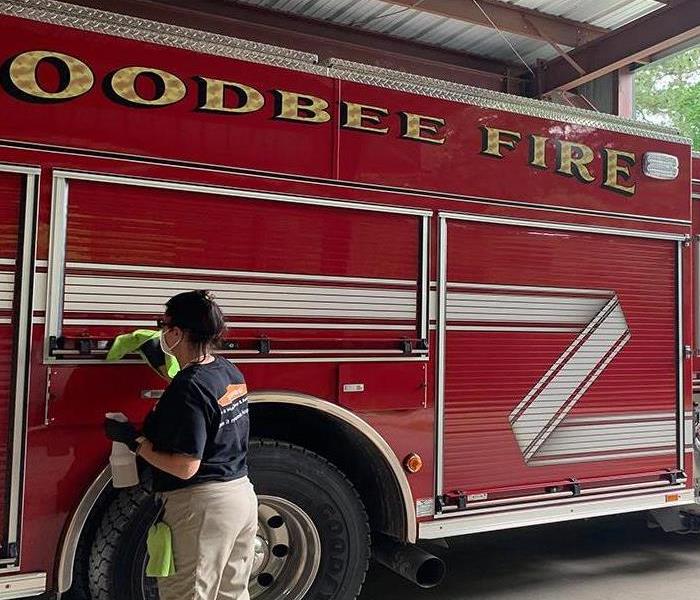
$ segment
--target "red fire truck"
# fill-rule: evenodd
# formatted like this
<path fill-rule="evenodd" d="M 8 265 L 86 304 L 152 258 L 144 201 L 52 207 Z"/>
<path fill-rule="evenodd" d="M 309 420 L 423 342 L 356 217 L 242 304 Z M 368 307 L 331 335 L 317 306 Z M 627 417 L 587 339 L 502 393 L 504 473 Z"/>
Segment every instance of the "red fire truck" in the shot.
<path fill-rule="evenodd" d="M 635 511 L 649 511 L 666 530 L 693 527 L 692 285 L 691 152 L 686 140 L 660 127 L 338 60 L 322 65 L 313 55 L 48 1 L 0 2 L 0 487 L 0 598 L 43 594 L 105 600 L 154 598 L 154 582 L 144 577 L 145 532 L 157 516 L 146 470 L 138 487 L 115 491 L 110 481 L 109 446 L 101 426 L 106 411 L 121 411 L 139 423 L 166 385 L 135 356 L 110 365 L 104 357 L 116 335 L 154 325 L 168 296 L 197 287 L 215 291 L 231 326 L 220 352 L 240 364 L 251 390 L 251 474 L 260 497 L 260 526 L 250 595 L 258 600 L 353 599 L 362 585 L 370 555 L 425 586 L 440 579 L 441 563 L 417 546 L 425 540 Z"/>

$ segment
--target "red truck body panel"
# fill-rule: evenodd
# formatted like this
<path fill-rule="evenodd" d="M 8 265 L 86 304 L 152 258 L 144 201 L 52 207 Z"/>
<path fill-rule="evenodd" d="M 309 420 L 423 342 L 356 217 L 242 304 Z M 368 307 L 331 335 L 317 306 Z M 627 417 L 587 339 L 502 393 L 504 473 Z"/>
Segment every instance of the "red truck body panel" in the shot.
<path fill-rule="evenodd" d="M 206 286 L 217 294 L 229 321 L 227 356 L 240 363 L 251 391 L 274 390 L 306 395 L 352 410 L 386 441 L 399 462 L 412 452 L 422 456 L 424 469 L 407 477 L 413 506 L 436 503 L 444 523 L 499 502 L 503 512 L 572 490 L 628 487 L 619 510 L 633 510 L 636 491 L 666 483 L 685 494 L 669 501 L 692 501 L 692 447 L 683 434 L 692 407 L 690 370 L 678 348 L 692 338 L 690 220 L 690 148 L 667 134 L 641 136 L 623 122 L 573 112 L 570 120 L 541 103 L 510 104 L 501 96 L 481 97 L 448 87 L 432 95 L 424 82 L 402 91 L 395 80 L 350 69 L 264 64 L 1 15 L 0 57 L 6 68 L 0 94 L 0 164 L 40 168 L 32 339 L 28 400 L 20 556 L 22 572 L 46 571 L 52 588 L 63 535 L 87 488 L 106 463 L 109 445 L 100 428 L 105 411 L 120 410 L 138 422 L 152 406 L 142 393 L 165 385 L 141 363 L 105 364 L 101 352 L 116 334 L 155 324 L 165 299 L 178 291 Z M 12 282 L 25 184 L 20 173 L 0 173 L 0 282 Z M 33 78 L 49 96 L 66 87 L 66 65 L 54 56 L 11 79 L 13 59 L 40 50 L 80 60 L 79 76 L 95 80 L 84 93 L 59 101 L 26 96 Z M 0 487 L 10 425 L 12 360 L 0 359 Z M 241 84 L 263 104 L 245 113 L 246 99 L 228 87 L 218 111 L 204 108 L 202 77 Z M 643 156 L 649 151 L 678 157 L 679 175 L 669 181 L 644 175 Z M 12 291 L 0 296 L 0 357 L 11 357 Z M 125 91 L 115 83 L 116 72 L 141 65 L 151 70 Z M 172 75 L 183 85 L 164 86 L 152 69 Z M 163 106 L 147 105 L 170 91 L 181 98 Z M 437 522 L 432 510 L 418 512 L 420 524 Z M 127 102 L 115 89 L 143 100 Z"/>

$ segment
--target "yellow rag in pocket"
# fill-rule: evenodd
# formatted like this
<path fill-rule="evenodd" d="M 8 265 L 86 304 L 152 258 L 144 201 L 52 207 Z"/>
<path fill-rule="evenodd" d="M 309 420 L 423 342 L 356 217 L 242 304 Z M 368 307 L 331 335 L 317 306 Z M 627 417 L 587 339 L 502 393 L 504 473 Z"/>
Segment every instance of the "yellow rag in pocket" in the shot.
<path fill-rule="evenodd" d="M 147 538 L 147 549 L 149 559 L 146 568 L 146 575 L 150 577 L 166 577 L 175 574 L 175 568 L 172 547 L 172 534 L 168 525 L 163 522 L 159 522 L 150 527 Z"/>

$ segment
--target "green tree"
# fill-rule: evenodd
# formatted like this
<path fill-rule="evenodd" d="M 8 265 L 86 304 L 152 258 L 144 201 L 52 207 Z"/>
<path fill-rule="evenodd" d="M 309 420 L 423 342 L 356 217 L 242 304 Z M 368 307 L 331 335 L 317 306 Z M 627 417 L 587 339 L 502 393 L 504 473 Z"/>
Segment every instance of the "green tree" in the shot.
<path fill-rule="evenodd" d="M 696 47 L 639 69 L 635 74 L 635 115 L 637 119 L 652 123 L 669 125 L 677 129 L 684 135 L 692 139 L 694 148 L 700 151 L 700 47 Z"/>

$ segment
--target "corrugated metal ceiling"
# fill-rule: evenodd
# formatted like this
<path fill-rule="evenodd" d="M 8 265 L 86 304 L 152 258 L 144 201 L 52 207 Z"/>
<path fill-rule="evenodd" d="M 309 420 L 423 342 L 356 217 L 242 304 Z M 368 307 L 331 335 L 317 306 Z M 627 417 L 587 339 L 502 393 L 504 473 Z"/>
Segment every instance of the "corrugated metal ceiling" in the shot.
<path fill-rule="evenodd" d="M 519 61 L 513 51 L 498 32 L 491 28 L 421 11 L 419 5 L 415 9 L 402 7 L 380 0 L 236 0 L 242 3 L 289 13 L 304 17 L 383 34 L 462 52 L 474 54 L 510 63 Z M 536 10 L 548 14 L 613 30 L 663 6 L 662 2 L 655 0 L 503 0 L 513 5 Z M 558 55 L 556 50 L 547 42 L 511 33 L 503 33 L 526 62 L 532 65 L 539 59 L 548 60 Z M 563 46 L 564 51 L 571 48 Z"/>

